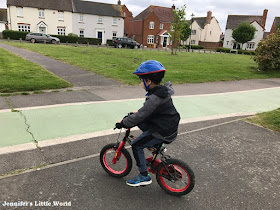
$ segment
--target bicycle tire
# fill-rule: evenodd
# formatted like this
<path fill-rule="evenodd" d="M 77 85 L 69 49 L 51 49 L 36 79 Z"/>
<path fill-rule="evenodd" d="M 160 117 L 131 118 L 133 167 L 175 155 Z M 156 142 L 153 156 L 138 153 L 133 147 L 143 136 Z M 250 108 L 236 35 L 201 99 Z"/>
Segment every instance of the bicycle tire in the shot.
<path fill-rule="evenodd" d="M 106 145 L 102 148 L 102 149 L 100 153 L 100 162 L 104 170 L 110 175 L 114 177 L 119 177 L 117 178 L 123 177 L 129 174 L 132 168 L 132 159 L 130 153 L 124 148 L 121 149 L 121 155 L 116 164 L 114 164 L 110 161 L 112 160 L 116 153 L 115 153 L 118 147 L 118 144 L 114 143 Z"/>
<path fill-rule="evenodd" d="M 185 195 L 192 191 L 194 187 L 195 183 L 195 178 L 194 174 L 192 170 L 187 164 L 182 161 L 175 159 L 168 159 L 165 161 L 166 167 L 165 167 L 163 162 L 157 167 L 157 171 L 156 178 L 158 183 L 163 190 L 168 193 L 172 195 L 179 196 Z M 176 187 L 171 186 L 171 184 L 177 185 L 177 186 L 182 184 L 182 187 L 174 188 Z M 167 167 L 169 171 L 169 174 L 166 169 Z"/>

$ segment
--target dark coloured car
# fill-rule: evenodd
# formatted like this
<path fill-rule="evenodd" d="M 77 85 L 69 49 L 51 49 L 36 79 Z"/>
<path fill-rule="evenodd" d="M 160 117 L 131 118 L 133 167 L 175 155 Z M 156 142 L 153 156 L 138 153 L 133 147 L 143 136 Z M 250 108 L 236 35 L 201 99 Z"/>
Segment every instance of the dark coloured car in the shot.
<path fill-rule="evenodd" d="M 133 48 L 137 49 L 140 48 L 140 44 L 137 42 L 129 38 L 125 38 L 125 37 L 123 38 L 115 38 L 113 41 L 113 45 L 117 48 L 121 48 L 125 47 L 135 49 Z"/>
<path fill-rule="evenodd" d="M 60 41 L 60 39 L 56 37 L 53 37 L 49 35 L 42 33 L 30 33 L 28 34 L 27 34 L 25 39 L 26 41 L 37 42 L 42 42 L 46 41 L 48 43 L 53 43 L 51 44 L 59 43 Z"/>

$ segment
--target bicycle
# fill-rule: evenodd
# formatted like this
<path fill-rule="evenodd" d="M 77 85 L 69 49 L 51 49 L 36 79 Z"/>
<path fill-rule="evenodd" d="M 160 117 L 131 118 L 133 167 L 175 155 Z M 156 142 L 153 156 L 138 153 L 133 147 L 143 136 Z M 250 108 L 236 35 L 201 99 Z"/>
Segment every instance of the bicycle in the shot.
<path fill-rule="evenodd" d="M 194 174 L 192 170 L 187 164 L 180 160 L 174 159 L 167 155 L 165 155 L 166 149 L 164 143 L 148 148 L 152 153 L 152 156 L 146 158 L 149 173 L 156 174 L 156 178 L 157 182 L 164 191 L 172 195 L 178 196 L 185 195 L 192 191 L 194 187 L 195 183 L 195 178 Z M 125 176 L 129 174 L 132 168 L 132 159 L 130 154 L 125 147 L 126 141 L 130 144 L 135 137 L 130 134 L 130 129 L 126 129 L 126 131 L 123 140 L 119 142 L 119 136 L 117 139 L 117 143 L 112 143 L 104 146 L 100 153 L 100 161 L 103 168 L 108 174 L 114 177 L 120 178 Z M 156 158 L 160 155 L 160 159 Z"/>

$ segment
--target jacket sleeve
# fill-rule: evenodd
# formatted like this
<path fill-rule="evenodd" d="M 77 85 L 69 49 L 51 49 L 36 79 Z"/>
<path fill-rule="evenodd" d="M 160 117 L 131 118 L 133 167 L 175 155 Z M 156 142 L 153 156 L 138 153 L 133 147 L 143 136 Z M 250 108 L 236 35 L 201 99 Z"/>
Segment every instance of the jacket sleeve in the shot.
<path fill-rule="evenodd" d="M 134 127 L 135 126 L 141 123 L 152 114 L 161 103 L 163 99 L 155 95 L 152 95 L 148 97 L 143 106 L 138 111 L 138 112 L 123 119 L 121 123 L 123 127 L 128 128 Z"/>

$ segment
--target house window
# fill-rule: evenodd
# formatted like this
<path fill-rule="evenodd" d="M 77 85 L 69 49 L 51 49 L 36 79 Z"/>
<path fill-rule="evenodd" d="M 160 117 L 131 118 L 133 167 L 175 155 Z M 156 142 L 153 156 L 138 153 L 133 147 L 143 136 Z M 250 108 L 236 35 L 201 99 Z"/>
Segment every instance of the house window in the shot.
<path fill-rule="evenodd" d="M 192 30 L 192 35 L 196 35 L 196 30 Z"/>
<path fill-rule="evenodd" d="M 103 23 L 103 17 L 98 17 L 98 23 L 101 24 Z"/>
<path fill-rule="evenodd" d="M 26 24 L 18 24 L 18 30 L 21 31 L 30 32 L 30 25 Z"/>
<path fill-rule="evenodd" d="M 117 25 L 117 18 L 113 18 L 113 23 L 111 24 L 116 25 Z"/>
<path fill-rule="evenodd" d="M 247 49 L 254 49 L 255 43 L 247 43 Z"/>
<path fill-rule="evenodd" d="M 117 36 L 117 32 L 113 32 L 112 39 L 115 39 Z"/>
<path fill-rule="evenodd" d="M 172 31 L 174 31 L 174 26 L 172 24 L 170 27 L 171 32 Z"/>
<path fill-rule="evenodd" d="M 154 35 L 148 35 L 148 42 L 147 43 L 149 44 L 153 44 L 154 42 Z"/>
<path fill-rule="evenodd" d="M 17 16 L 19 17 L 23 17 L 23 7 L 17 7 Z"/>
<path fill-rule="evenodd" d="M 124 17 L 126 17 L 126 13 L 125 12 L 123 13 Z"/>
<path fill-rule="evenodd" d="M 84 30 L 82 29 L 80 29 L 80 37 L 84 37 Z"/>
<path fill-rule="evenodd" d="M 64 19 L 64 12 L 63 11 L 59 11 L 58 14 L 58 19 L 59 21 L 63 21 Z"/>
<path fill-rule="evenodd" d="M 63 27 L 59 27 L 57 28 L 58 30 L 58 35 L 64 35 L 64 37 L 66 33 L 66 29 Z"/>
<path fill-rule="evenodd" d="M 212 31 L 210 31 L 210 36 L 212 33 Z"/>
<path fill-rule="evenodd" d="M 84 22 L 84 16 L 85 15 L 81 14 L 79 16 L 79 22 Z"/>
<path fill-rule="evenodd" d="M 160 24 L 160 29 L 163 29 L 163 24 Z"/>
<path fill-rule="evenodd" d="M 154 22 L 150 22 L 149 29 L 154 29 Z"/>
<path fill-rule="evenodd" d="M 229 45 L 229 41 L 227 41 L 227 45 Z"/>
<path fill-rule="evenodd" d="M 38 11 L 39 15 L 39 18 L 44 18 L 44 10 L 43 9 L 39 9 Z"/>
<path fill-rule="evenodd" d="M 191 40 L 191 44 L 194 45 L 196 44 L 195 40 Z"/>

